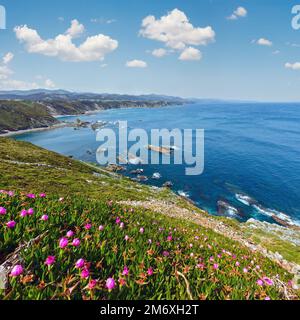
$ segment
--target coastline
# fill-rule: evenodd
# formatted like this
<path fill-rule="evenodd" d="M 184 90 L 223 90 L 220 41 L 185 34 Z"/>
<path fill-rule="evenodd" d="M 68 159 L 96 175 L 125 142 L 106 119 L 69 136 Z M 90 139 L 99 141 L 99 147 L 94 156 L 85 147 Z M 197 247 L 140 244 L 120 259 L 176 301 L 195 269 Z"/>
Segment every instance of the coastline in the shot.
<path fill-rule="evenodd" d="M 24 134 L 24 133 L 37 132 L 50 130 L 54 130 L 55 129 L 70 126 L 68 125 L 70 124 L 61 122 L 61 123 L 56 124 L 51 126 L 45 127 L 35 128 L 23 129 L 25 130 L 10 131 L 6 133 L 2 133 L 1 132 L 0 137 L 9 137 Z"/>
<path fill-rule="evenodd" d="M 46 127 L 35 128 L 31 128 L 22 130 L 11 131 L 4 133 L 0 133 L 0 137 L 9 137 L 19 135 L 26 133 L 37 132 L 56 129 L 66 127 L 70 125 L 70 123 L 62 122 L 60 122 L 60 123 Z M 53 117 L 59 121 L 59 118 L 66 117 L 86 116 L 87 115 L 97 114 L 107 110 L 112 110 L 133 109 L 137 109 L 137 107 L 129 107 L 123 106 L 125 107 L 118 107 L 107 109 L 102 109 L 85 111 L 84 113 L 76 114 L 69 114 L 63 115 L 53 114 L 52 117 Z M 139 107 L 142 108 L 162 108 L 166 107 L 179 106 L 178 104 L 173 104 L 175 105 L 168 105 L 166 106 L 160 105 L 152 107 L 145 106 Z M 184 105 L 186 104 L 182 104 L 182 106 Z"/>

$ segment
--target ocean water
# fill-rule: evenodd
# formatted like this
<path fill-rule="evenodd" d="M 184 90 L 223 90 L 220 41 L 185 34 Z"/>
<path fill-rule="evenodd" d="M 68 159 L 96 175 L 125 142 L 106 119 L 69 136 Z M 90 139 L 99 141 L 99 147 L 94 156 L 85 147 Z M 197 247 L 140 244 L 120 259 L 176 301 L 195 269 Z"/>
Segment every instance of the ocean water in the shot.
<path fill-rule="evenodd" d="M 166 181 L 173 181 L 173 190 L 187 196 L 199 206 L 214 214 L 220 214 L 217 203 L 221 200 L 227 203 L 228 207 L 222 214 L 230 216 L 242 221 L 253 218 L 265 221 L 274 222 L 271 216 L 275 215 L 290 222 L 299 224 L 300 218 L 300 104 L 266 103 L 200 103 L 191 105 L 167 107 L 154 109 L 128 109 L 110 110 L 88 115 L 60 118 L 66 121 L 73 121 L 78 118 L 85 121 L 94 121 L 101 120 L 110 122 L 107 127 L 116 128 L 115 121 L 127 120 L 129 128 L 142 128 L 149 131 L 153 128 L 182 129 L 187 128 L 194 129 L 199 128 L 205 130 L 205 152 L 204 173 L 198 176 L 185 176 L 184 165 L 138 165 L 150 179 L 145 183 L 160 186 Z M 15 139 L 28 141 L 48 149 L 82 160 L 96 162 L 96 151 L 100 144 L 95 138 L 95 132 L 90 128 L 83 128 L 78 130 L 68 127 L 53 130 L 23 134 L 15 137 Z M 153 172 L 159 172 L 162 177 L 157 180 L 151 179 Z M 134 167 L 131 165 L 126 174 Z"/>

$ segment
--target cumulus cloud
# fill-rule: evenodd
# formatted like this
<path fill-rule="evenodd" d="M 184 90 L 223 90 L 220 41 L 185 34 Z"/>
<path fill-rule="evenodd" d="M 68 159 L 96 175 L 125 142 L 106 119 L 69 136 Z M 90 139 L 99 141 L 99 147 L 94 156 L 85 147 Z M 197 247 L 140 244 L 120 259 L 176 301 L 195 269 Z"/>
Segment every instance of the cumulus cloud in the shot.
<path fill-rule="evenodd" d="M 142 26 L 139 33 L 142 36 L 148 39 L 155 40 L 164 43 L 166 47 L 183 52 L 187 47 L 205 45 L 215 41 L 215 32 L 211 26 L 202 27 L 194 27 L 190 22 L 186 14 L 178 9 L 175 9 L 163 16 L 157 19 L 152 15 L 145 17 L 142 22 Z M 152 53 L 157 56 L 162 56 L 163 51 L 159 50 Z"/>
<path fill-rule="evenodd" d="M 66 32 L 66 34 L 71 36 L 73 38 L 79 37 L 85 30 L 85 29 L 84 25 L 83 25 L 78 22 L 79 21 L 75 19 L 71 21 L 71 25 L 69 29 Z"/>
<path fill-rule="evenodd" d="M 256 41 L 256 42 L 258 45 L 265 46 L 272 46 L 273 44 L 270 40 L 263 38 L 261 38 Z"/>
<path fill-rule="evenodd" d="M 287 69 L 298 70 L 296 71 L 300 70 L 300 62 L 297 62 L 293 63 L 286 63 L 285 66 Z"/>
<path fill-rule="evenodd" d="M 44 84 L 46 88 L 52 89 L 56 87 L 55 83 L 50 79 L 46 79 L 45 82 L 45 84 Z"/>
<path fill-rule="evenodd" d="M 79 62 L 86 61 L 100 61 L 104 59 L 105 55 L 115 50 L 118 46 L 118 41 L 115 40 L 106 35 L 100 34 L 93 36 L 87 37 L 85 41 L 78 46 L 75 45 L 72 40 L 81 35 L 84 31 L 84 26 L 76 20 L 73 20 L 69 29 L 63 34 L 58 34 L 55 38 L 46 40 L 42 39 L 38 32 L 34 29 L 29 28 L 27 25 L 17 26 L 14 29 L 17 38 L 20 42 L 25 44 L 26 50 L 30 53 L 35 53 L 45 55 L 45 56 L 56 57 L 63 61 Z"/>
<path fill-rule="evenodd" d="M 226 18 L 229 20 L 236 20 L 240 18 L 243 18 L 247 16 L 247 10 L 243 7 L 239 6 L 241 7 L 239 7 L 228 17 Z"/>
<path fill-rule="evenodd" d="M 179 57 L 180 60 L 190 61 L 195 60 L 201 60 L 202 56 L 202 53 L 197 49 L 192 47 L 188 47 L 183 51 Z"/>
<path fill-rule="evenodd" d="M 8 54 L 5 54 L 2 60 L 4 64 L 7 64 L 11 62 L 14 57 L 14 54 L 10 52 L 6 53 Z"/>
<path fill-rule="evenodd" d="M 136 60 L 127 61 L 126 63 L 126 67 L 135 68 L 145 68 L 147 67 L 147 63 L 146 62 L 141 60 L 138 60 L 134 59 Z"/>
<path fill-rule="evenodd" d="M 159 49 L 156 49 L 152 51 L 152 55 L 159 58 L 164 56 L 168 54 L 166 53 L 168 53 L 166 49 L 162 48 L 157 48 Z"/>

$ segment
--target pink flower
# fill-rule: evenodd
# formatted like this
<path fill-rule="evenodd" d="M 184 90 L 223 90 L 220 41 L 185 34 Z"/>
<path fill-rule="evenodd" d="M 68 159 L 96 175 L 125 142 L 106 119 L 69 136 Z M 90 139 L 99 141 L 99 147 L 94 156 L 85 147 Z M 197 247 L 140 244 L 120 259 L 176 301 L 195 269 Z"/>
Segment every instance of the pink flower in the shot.
<path fill-rule="evenodd" d="M 81 258 L 78 260 L 77 261 L 75 264 L 75 267 L 78 269 L 82 269 L 83 268 L 85 264 L 85 260 Z"/>
<path fill-rule="evenodd" d="M 21 217 L 23 217 L 27 216 L 27 210 L 22 210 L 20 214 Z"/>
<path fill-rule="evenodd" d="M 7 212 L 6 208 L 2 207 L 0 207 L 0 215 L 5 215 Z"/>
<path fill-rule="evenodd" d="M 219 265 L 215 263 L 213 266 L 213 267 L 216 271 L 219 267 Z"/>
<path fill-rule="evenodd" d="M 92 226 L 89 222 L 88 224 L 86 224 L 84 228 L 87 230 L 90 230 Z"/>
<path fill-rule="evenodd" d="M 124 237 L 125 241 L 127 241 L 129 240 L 129 236 L 127 235 L 125 235 L 125 239 Z"/>
<path fill-rule="evenodd" d="M 61 248 L 65 248 L 68 244 L 68 239 L 67 239 L 63 237 L 63 239 L 62 237 L 59 241 L 59 247 Z"/>
<path fill-rule="evenodd" d="M 14 192 L 12 191 L 8 191 L 8 195 L 11 197 L 15 196 L 14 195 Z"/>
<path fill-rule="evenodd" d="M 148 267 L 147 274 L 150 276 L 154 275 L 153 274 L 153 269 L 151 266 L 149 269 Z"/>
<path fill-rule="evenodd" d="M 47 221 L 49 219 L 48 215 L 43 215 L 41 218 L 42 221 Z"/>
<path fill-rule="evenodd" d="M 271 300 L 269 296 L 268 296 L 263 300 Z"/>
<path fill-rule="evenodd" d="M 234 264 L 237 266 L 240 266 L 240 263 L 238 261 Z"/>
<path fill-rule="evenodd" d="M 152 239 L 148 239 L 148 243 L 151 244 L 152 244 Z"/>
<path fill-rule="evenodd" d="M 129 269 L 126 265 L 123 270 L 122 275 L 127 276 L 128 276 L 129 272 Z"/>
<path fill-rule="evenodd" d="M 45 198 L 46 196 L 46 194 L 45 193 L 41 193 L 39 196 L 41 197 L 39 198 Z"/>
<path fill-rule="evenodd" d="M 35 209 L 32 208 L 28 209 L 27 214 L 29 215 L 33 215 L 34 214 L 34 210 Z"/>
<path fill-rule="evenodd" d="M 15 266 L 14 266 L 10 274 L 11 277 L 16 277 L 22 274 L 23 272 L 23 267 L 21 265 L 17 265 Z"/>
<path fill-rule="evenodd" d="M 248 273 L 248 269 L 247 268 L 243 268 L 243 272 L 246 273 Z"/>
<path fill-rule="evenodd" d="M 144 233 L 144 228 L 142 228 L 144 227 L 140 228 L 139 232 L 142 234 Z"/>
<path fill-rule="evenodd" d="M 118 216 L 116 219 L 116 224 L 120 224 L 121 222 L 121 220 Z"/>
<path fill-rule="evenodd" d="M 74 232 L 71 230 L 69 230 L 66 235 L 67 235 L 68 238 L 70 238 L 74 236 Z"/>
<path fill-rule="evenodd" d="M 27 197 L 33 199 L 35 199 L 36 195 L 35 197 L 35 194 L 29 193 L 31 194 L 27 194 Z"/>
<path fill-rule="evenodd" d="M 190 242 L 189 247 L 192 248 L 193 246 L 192 242 L 191 244 Z"/>
<path fill-rule="evenodd" d="M 76 239 L 73 239 L 72 244 L 73 246 L 78 247 L 80 244 L 80 240 L 78 238 L 74 238 Z"/>
<path fill-rule="evenodd" d="M 90 281 L 88 285 L 88 287 L 91 291 L 97 284 L 97 281 L 93 279 L 91 280 Z"/>
<path fill-rule="evenodd" d="M 169 256 L 169 252 L 167 251 L 163 251 L 163 256 L 168 257 Z"/>
<path fill-rule="evenodd" d="M 54 264 L 55 260 L 55 256 L 48 256 L 46 260 L 45 259 L 45 264 L 49 266 L 53 264 Z"/>
<path fill-rule="evenodd" d="M 6 223 L 7 228 L 12 229 L 16 226 L 16 222 L 13 220 Z"/>
<path fill-rule="evenodd" d="M 104 226 L 102 225 L 99 226 L 99 231 L 103 231 L 104 230 Z"/>
<path fill-rule="evenodd" d="M 214 261 L 214 257 L 212 255 L 209 259 L 210 261 Z"/>
<path fill-rule="evenodd" d="M 171 242 L 173 238 L 172 237 L 170 234 L 167 238 L 167 241 Z"/>
<path fill-rule="evenodd" d="M 258 284 L 256 285 L 263 286 L 264 282 L 260 279 L 259 280 L 258 279 L 256 283 Z"/>
<path fill-rule="evenodd" d="M 88 269 L 83 269 L 81 273 L 81 278 L 86 279 L 88 278 L 90 274 Z"/>
<path fill-rule="evenodd" d="M 123 229 L 125 225 L 124 224 L 122 221 L 120 224 L 120 228 Z"/>
<path fill-rule="evenodd" d="M 263 277 L 263 281 L 269 286 L 271 286 L 275 283 L 272 282 L 274 281 L 272 280 L 271 279 L 267 277 Z"/>
<path fill-rule="evenodd" d="M 106 281 L 106 286 L 109 291 L 113 290 L 115 287 L 115 280 L 112 278 L 108 278 Z"/>

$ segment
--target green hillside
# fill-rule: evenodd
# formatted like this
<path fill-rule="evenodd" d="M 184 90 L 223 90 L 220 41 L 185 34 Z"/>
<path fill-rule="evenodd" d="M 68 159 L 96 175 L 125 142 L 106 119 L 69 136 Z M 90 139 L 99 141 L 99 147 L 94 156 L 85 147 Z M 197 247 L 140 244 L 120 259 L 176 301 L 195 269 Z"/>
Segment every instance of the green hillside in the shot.
<path fill-rule="evenodd" d="M 46 127 L 59 123 L 55 118 L 51 116 L 45 107 L 39 103 L 26 101 L 14 101 L 0 100 L 0 133 L 4 133 L 6 131 L 14 131 L 27 129 L 34 128 Z"/>
<path fill-rule="evenodd" d="M 70 159 L 27 143 L 4 138 L 0 138 L 0 258 L 0 267 L 7 269 L 6 288 L 0 292 L 1 299 L 261 299 L 294 299 L 299 294 L 290 287 L 295 276 L 257 251 L 250 250 L 240 239 L 241 228 L 235 222 L 211 216 L 164 188 L 158 189 L 138 184 L 126 178 L 97 167 Z M 20 269 L 10 269 L 18 264 Z"/>

